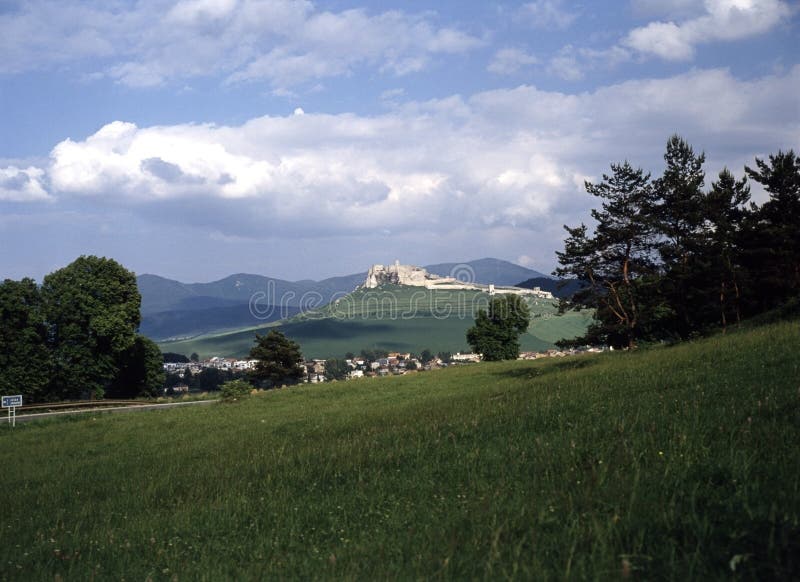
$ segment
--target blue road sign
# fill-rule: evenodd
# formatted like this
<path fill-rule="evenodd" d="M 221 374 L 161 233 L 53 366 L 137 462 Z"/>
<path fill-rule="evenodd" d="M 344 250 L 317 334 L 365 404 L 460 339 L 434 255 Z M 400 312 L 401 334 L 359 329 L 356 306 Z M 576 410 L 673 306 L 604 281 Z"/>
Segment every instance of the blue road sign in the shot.
<path fill-rule="evenodd" d="M 10 408 L 21 407 L 23 400 L 22 395 L 13 395 L 11 396 L 2 396 L 2 408 Z"/>

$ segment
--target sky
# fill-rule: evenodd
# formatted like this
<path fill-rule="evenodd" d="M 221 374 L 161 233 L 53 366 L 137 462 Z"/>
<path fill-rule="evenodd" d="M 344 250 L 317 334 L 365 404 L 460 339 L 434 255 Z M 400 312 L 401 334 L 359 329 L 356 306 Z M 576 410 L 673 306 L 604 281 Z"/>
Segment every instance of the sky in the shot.
<path fill-rule="evenodd" d="M 107 255 L 138 274 L 151 273 L 187 282 L 204 282 L 243 272 L 292 279 L 317 279 L 362 271 L 375 262 L 425 264 L 498 257 L 544 272 L 552 272 L 567 226 L 588 222 L 593 201 L 583 183 L 600 180 L 611 164 L 626 160 L 659 176 L 667 139 L 676 132 L 706 156 L 707 187 L 725 166 L 738 176 L 758 157 L 800 146 L 800 5 L 790 0 L 669 0 L 489 2 L 485 1 L 247 0 L 0 0 L 0 278 L 42 277 L 83 254 Z M 766 195 L 754 186 L 755 201 Z"/>

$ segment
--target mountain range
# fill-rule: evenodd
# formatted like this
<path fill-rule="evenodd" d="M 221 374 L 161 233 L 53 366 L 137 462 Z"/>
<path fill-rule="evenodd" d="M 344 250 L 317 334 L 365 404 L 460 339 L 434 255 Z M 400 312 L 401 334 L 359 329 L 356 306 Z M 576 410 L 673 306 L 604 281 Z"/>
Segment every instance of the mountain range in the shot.
<path fill-rule="evenodd" d="M 367 272 L 316 280 L 290 281 L 254 274 L 234 274 L 217 281 L 206 283 L 184 283 L 155 275 L 145 274 L 136 277 L 142 299 L 142 315 L 141 332 L 151 338 L 160 340 L 259 325 L 294 315 L 302 308 L 319 307 L 351 292 L 365 281 Z M 462 263 L 443 263 L 425 266 L 428 272 L 483 284 L 514 285 L 529 279 L 550 280 L 546 275 L 504 260 L 486 258 Z"/>

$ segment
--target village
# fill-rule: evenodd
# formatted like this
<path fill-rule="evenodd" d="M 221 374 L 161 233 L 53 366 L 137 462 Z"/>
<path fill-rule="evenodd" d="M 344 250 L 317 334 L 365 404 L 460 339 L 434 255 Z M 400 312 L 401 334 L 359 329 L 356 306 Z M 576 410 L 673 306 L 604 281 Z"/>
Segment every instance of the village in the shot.
<path fill-rule="evenodd" d="M 324 382 L 397 376 L 455 366 L 472 364 L 482 361 L 482 354 L 457 352 L 453 354 L 445 352 L 434 355 L 425 349 L 421 355 L 398 352 L 381 352 L 370 354 L 366 350 L 357 356 L 349 352 L 344 359 L 311 359 L 303 362 L 304 377 L 300 382 L 315 384 Z M 203 360 L 183 362 L 165 362 L 162 367 L 169 377 L 180 378 L 182 382 L 172 384 L 164 388 L 165 393 L 179 394 L 190 392 L 190 379 L 209 370 L 220 372 L 233 376 L 244 376 L 256 367 L 258 360 L 230 358 L 215 356 Z M 605 347 L 587 347 L 563 350 L 553 349 L 538 352 L 526 351 L 520 353 L 518 360 L 532 360 L 544 358 L 558 358 L 605 351 Z M 340 369 L 342 362 L 345 367 Z"/>

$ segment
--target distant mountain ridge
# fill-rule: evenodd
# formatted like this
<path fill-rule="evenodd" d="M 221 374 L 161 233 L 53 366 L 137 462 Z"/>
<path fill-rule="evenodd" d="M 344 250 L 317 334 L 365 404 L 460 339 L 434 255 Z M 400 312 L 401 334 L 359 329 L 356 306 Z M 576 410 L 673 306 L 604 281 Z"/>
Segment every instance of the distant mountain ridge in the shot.
<path fill-rule="evenodd" d="M 537 277 L 548 278 L 545 274 L 516 264 L 508 261 L 491 258 L 485 258 L 462 263 L 443 263 L 426 266 L 427 272 L 442 276 L 450 276 L 470 282 L 488 285 L 493 284 L 500 286 L 515 286 L 518 282 Z"/>
<path fill-rule="evenodd" d="M 184 283 L 156 275 L 144 274 L 136 278 L 142 298 L 142 333 L 153 339 L 163 339 L 196 335 L 226 329 L 263 324 L 296 313 L 302 307 L 318 307 L 329 303 L 332 299 L 348 294 L 365 282 L 367 271 L 329 278 L 318 281 L 310 280 L 290 281 L 259 275 L 239 273 L 209 283 Z M 483 284 L 514 285 L 523 280 L 546 276 L 536 271 L 499 259 L 485 258 L 461 263 L 443 263 L 426 266 L 428 272 L 444 276 L 453 276 L 462 280 Z M 254 300 L 261 315 L 255 316 L 250 310 L 250 302 Z"/>

